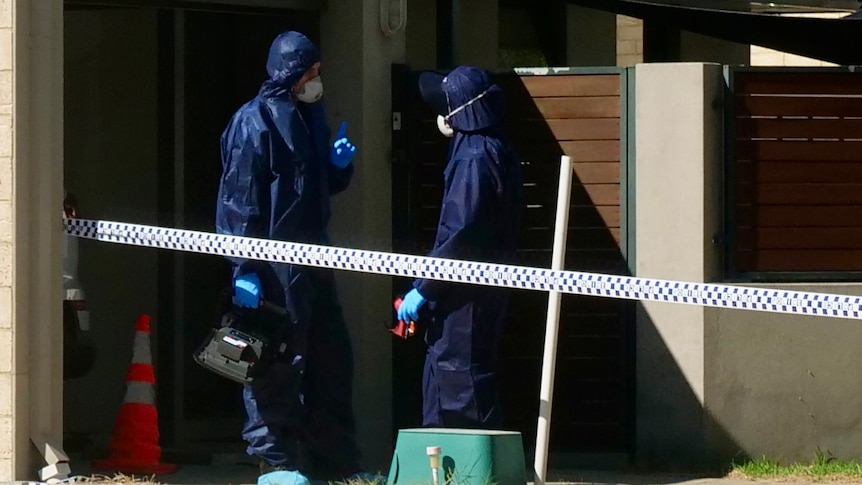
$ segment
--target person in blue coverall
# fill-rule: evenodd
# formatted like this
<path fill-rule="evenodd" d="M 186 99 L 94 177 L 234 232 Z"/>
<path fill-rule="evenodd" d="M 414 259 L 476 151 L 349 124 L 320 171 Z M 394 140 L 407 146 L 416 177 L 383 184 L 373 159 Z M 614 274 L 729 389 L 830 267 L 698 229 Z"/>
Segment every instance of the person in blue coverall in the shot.
<path fill-rule="evenodd" d="M 234 258 L 234 305 L 256 308 L 262 299 L 288 309 L 292 322 L 286 352 L 242 390 L 247 416 L 243 431 L 248 453 L 261 459 L 259 484 L 307 485 L 310 478 L 341 480 L 359 476 L 359 451 L 355 439 L 355 420 L 352 409 L 353 350 L 330 270 Z M 222 134 L 221 145 L 223 170 L 217 199 L 216 230 L 222 234 L 317 244 L 329 244 L 326 227 L 330 218 L 330 197 L 346 189 L 351 179 L 356 148 L 346 137 L 346 123 L 342 123 L 332 144 L 324 112 L 319 50 L 306 36 L 290 30 L 277 36 L 271 46 L 266 66 L 269 75 L 256 96 L 237 110 Z"/>
<path fill-rule="evenodd" d="M 444 190 L 435 243 L 429 256 L 434 257 L 503 263 L 514 263 L 523 205 L 523 186 L 520 160 L 504 134 L 503 121 L 505 110 L 504 93 L 487 71 L 461 65 L 445 76 L 431 72 L 422 73 L 418 79 L 422 98 L 438 113 L 438 128 L 442 134 L 451 138 L 448 163 L 444 172 Z M 496 370 L 499 344 L 508 303 L 508 290 L 419 278 L 405 296 L 397 312 L 398 319 L 406 322 L 419 320 L 419 309 L 427 304 L 429 317 L 426 332 L 427 351 L 423 373 L 423 427 L 494 429 L 502 426 Z"/>

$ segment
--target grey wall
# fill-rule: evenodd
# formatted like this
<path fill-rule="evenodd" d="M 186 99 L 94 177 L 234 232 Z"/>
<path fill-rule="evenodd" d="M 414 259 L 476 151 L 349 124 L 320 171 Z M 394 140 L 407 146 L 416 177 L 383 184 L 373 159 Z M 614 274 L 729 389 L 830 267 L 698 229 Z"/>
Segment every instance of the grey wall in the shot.
<path fill-rule="evenodd" d="M 487 69 L 495 69 L 498 62 L 499 36 L 499 24 L 498 20 L 499 2 L 495 0 L 453 0 L 454 60 L 454 65 L 472 65 Z"/>
<path fill-rule="evenodd" d="M 714 469 L 764 455 L 784 462 L 812 460 L 817 449 L 848 460 L 862 455 L 862 383 L 856 370 L 861 363 L 862 328 L 857 321 L 642 301 L 637 321 L 637 462 L 662 469 Z M 722 113 L 712 105 L 721 94 L 723 83 L 720 66 L 713 64 L 639 64 L 636 72 L 637 174 L 636 178 L 637 276 L 693 282 L 720 281 L 720 251 L 711 241 L 721 226 Z M 862 296 L 862 284 L 821 284 L 750 285 L 755 286 Z"/>
<path fill-rule="evenodd" d="M 409 4 L 408 23 L 405 34 L 406 38 L 406 60 L 412 69 L 435 69 L 437 65 L 437 36 L 436 27 L 437 5 L 436 0 L 411 0 Z"/>
<path fill-rule="evenodd" d="M 392 62 L 404 62 L 405 34 L 401 32 L 392 37 L 384 37 L 379 24 L 379 0 L 356 0 L 322 12 L 321 21 L 323 67 L 328 113 L 332 127 L 344 120 L 348 121 L 347 134 L 357 146 L 358 154 L 354 162 L 356 168 L 350 188 L 333 200 L 333 217 L 331 227 L 332 244 L 336 246 L 381 250 L 391 250 L 391 157 L 390 148 L 391 112 L 391 90 L 390 67 Z M 342 303 L 354 346 L 355 364 L 354 408 L 357 416 L 359 441 L 364 455 L 363 464 L 371 471 L 387 471 L 392 455 L 392 435 L 391 336 L 381 325 L 393 317 L 391 279 L 383 276 L 341 271 L 336 275 Z M 421 17 L 414 22 L 421 23 Z"/>
<path fill-rule="evenodd" d="M 83 218 L 133 221 L 146 224 L 156 224 L 156 13 L 133 10 L 103 10 L 67 11 L 65 17 L 65 176 L 67 189 L 77 196 Z M 65 429 L 74 432 L 95 432 L 97 442 L 107 444 L 125 391 L 125 374 L 130 361 L 135 319 L 141 313 L 156 314 L 156 250 L 83 240 L 80 244 L 79 274 L 88 299 L 93 337 L 98 350 L 97 361 L 89 375 L 65 382 Z"/>
<path fill-rule="evenodd" d="M 734 65 L 739 64 L 749 64 L 751 47 L 747 44 L 734 43 L 686 31 L 680 31 L 680 61 L 687 62 L 708 62 Z"/>
<path fill-rule="evenodd" d="M 750 63 L 750 46 L 746 44 L 735 43 L 671 27 L 646 20 L 644 24 L 643 36 L 644 40 L 644 62 L 706 62 L 736 65 Z"/>
<path fill-rule="evenodd" d="M 11 289 L 11 302 L 3 308 L 12 325 L 0 330 L 0 372 L 6 402 L 1 404 L 0 435 L 0 479 L 33 479 L 36 463 L 43 463 L 35 447 L 28 441 L 58 443 L 62 429 L 62 333 L 61 281 L 63 242 L 63 229 L 57 217 L 62 198 L 62 157 L 63 121 L 57 109 L 63 105 L 62 77 L 62 4 L 46 0 L 30 0 L 25 2 L 5 2 L 0 18 L 4 28 L 0 45 L 0 69 L 5 69 L 7 93 L 6 104 L 0 110 L 0 154 L 6 155 L 2 178 L 7 197 L 3 235 L 8 244 L 0 245 L 0 284 Z"/>
<path fill-rule="evenodd" d="M 566 21 L 566 51 L 568 66 L 616 66 L 617 31 L 616 27 L 616 15 L 612 13 L 568 4 L 565 9 Z"/>
<path fill-rule="evenodd" d="M 705 359 L 706 407 L 714 426 L 709 440 L 716 458 L 721 459 L 767 456 L 787 462 L 813 460 L 817 448 L 834 453 L 841 460 L 855 460 L 862 454 L 862 382 L 858 370 L 862 364 L 862 328 L 858 321 L 733 310 L 707 309 L 705 333 Z M 822 284 L 758 285 L 754 286 L 862 296 L 862 284 Z"/>
<path fill-rule="evenodd" d="M 721 94 L 721 66 L 715 64 L 685 63 L 638 65 L 636 69 L 636 228 L 636 276 L 693 282 L 713 281 L 718 275 L 718 250 L 709 243 L 720 227 L 720 186 L 722 112 L 712 107 L 714 99 Z M 643 301 L 639 306 L 636 326 L 636 441 L 638 461 L 648 465 L 688 468 L 699 466 L 706 460 L 705 426 L 704 335 L 705 307 Z"/>

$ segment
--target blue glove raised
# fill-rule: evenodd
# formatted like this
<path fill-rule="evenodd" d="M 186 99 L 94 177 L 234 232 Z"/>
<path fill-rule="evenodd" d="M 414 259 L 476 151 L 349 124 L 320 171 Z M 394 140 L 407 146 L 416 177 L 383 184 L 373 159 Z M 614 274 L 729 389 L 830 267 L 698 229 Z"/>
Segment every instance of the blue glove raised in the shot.
<path fill-rule="evenodd" d="M 418 310 L 425 304 L 426 300 L 417 289 L 414 288 L 404 296 L 403 300 L 397 311 L 397 316 L 399 321 L 407 322 L 416 321 L 418 320 Z"/>
<path fill-rule="evenodd" d="M 234 292 L 233 303 L 240 307 L 253 308 L 257 308 L 263 296 L 261 285 L 258 275 L 252 273 L 241 275 L 236 277 L 234 281 Z"/>
<path fill-rule="evenodd" d="M 346 130 L 347 122 L 343 121 L 340 126 L 331 150 L 330 157 L 330 162 L 335 166 L 342 169 L 351 163 L 356 153 L 356 146 L 352 144 L 346 136 Z"/>

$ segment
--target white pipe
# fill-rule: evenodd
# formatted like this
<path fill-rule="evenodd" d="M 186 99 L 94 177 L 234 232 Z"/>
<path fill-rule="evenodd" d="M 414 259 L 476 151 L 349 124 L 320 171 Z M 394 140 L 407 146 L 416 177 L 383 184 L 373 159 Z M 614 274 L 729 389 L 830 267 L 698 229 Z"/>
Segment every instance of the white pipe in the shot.
<path fill-rule="evenodd" d="M 439 485 L 439 473 L 438 473 L 441 449 L 439 446 L 430 446 L 426 448 L 426 453 L 429 457 L 429 462 L 432 472 L 432 481 L 433 485 Z"/>
<path fill-rule="evenodd" d="M 550 291 L 549 296 L 540 395 L 540 403 L 534 466 L 534 485 L 544 485 L 546 480 L 548 452 L 551 419 L 552 401 L 559 324 L 561 293 L 556 291 Z M 572 158 L 564 155 L 561 160 L 552 262 L 551 269 L 560 270 L 564 269 L 572 179 Z"/>

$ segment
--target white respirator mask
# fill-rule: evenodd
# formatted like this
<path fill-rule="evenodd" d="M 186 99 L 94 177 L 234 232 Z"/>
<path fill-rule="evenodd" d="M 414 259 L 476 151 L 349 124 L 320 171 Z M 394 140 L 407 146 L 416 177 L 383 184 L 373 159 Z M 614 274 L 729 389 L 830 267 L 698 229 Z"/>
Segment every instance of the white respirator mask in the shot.
<path fill-rule="evenodd" d="M 296 97 L 299 101 L 310 104 L 319 101 L 323 95 L 323 83 L 319 76 L 308 80 L 303 86 L 300 91 L 296 93 Z"/>
<path fill-rule="evenodd" d="M 454 131 L 449 122 L 452 116 L 469 106 L 483 97 L 492 89 L 490 87 L 480 94 L 466 102 L 466 103 L 451 111 L 446 116 L 438 115 L 437 120 L 437 126 L 440 133 L 447 137 L 451 137 L 454 136 Z M 447 105 L 449 105 L 448 93 L 446 94 L 447 100 Z"/>

